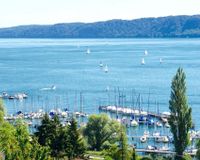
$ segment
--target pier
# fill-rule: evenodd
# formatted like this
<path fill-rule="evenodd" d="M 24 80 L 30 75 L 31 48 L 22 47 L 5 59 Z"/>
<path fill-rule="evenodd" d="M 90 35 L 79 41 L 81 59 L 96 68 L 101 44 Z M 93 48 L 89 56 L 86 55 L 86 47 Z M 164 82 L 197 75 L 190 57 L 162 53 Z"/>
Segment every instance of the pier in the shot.
<path fill-rule="evenodd" d="M 145 111 L 138 109 L 133 109 L 129 107 L 123 107 L 115 106 L 111 106 L 107 105 L 109 106 L 99 106 L 99 110 L 102 111 L 114 113 L 119 114 L 123 114 L 125 116 L 137 115 L 136 116 L 142 115 L 146 116 L 149 115 L 149 116 L 157 118 L 162 120 L 164 119 L 168 119 L 170 115 L 170 113 L 166 112 L 161 113 L 157 113 L 149 111 Z"/>
<path fill-rule="evenodd" d="M 145 153 L 149 153 L 164 154 L 168 154 L 173 155 L 171 154 L 175 155 L 177 153 L 171 150 L 165 150 L 167 151 L 163 150 L 160 150 L 156 149 L 158 150 L 153 150 L 141 148 L 138 148 L 134 150 L 137 152 Z M 193 151 L 189 152 L 184 152 L 190 155 L 191 156 L 195 156 L 196 155 L 196 151 Z"/>

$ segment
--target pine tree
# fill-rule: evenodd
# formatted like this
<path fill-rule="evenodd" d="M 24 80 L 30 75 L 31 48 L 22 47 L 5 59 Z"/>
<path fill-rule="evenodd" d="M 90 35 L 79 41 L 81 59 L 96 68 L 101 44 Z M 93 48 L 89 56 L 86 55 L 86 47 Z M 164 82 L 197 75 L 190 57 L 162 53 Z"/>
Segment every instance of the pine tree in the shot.
<path fill-rule="evenodd" d="M 69 159 L 73 159 L 77 157 L 81 157 L 84 154 L 85 150 L 85 146 L 82 138 L 78 130 L 77 123 L 75 119 L 73 117 L 72 120 L 69 126 L 68 127 L 68 131 L 67 129 L 68 136 L 66 144 L 66 152 L 67 156 Z"/>
<path fill-rule="evenodd" d="M 43 146 L 48 146 L 50 142 L 49 143 L 49 139 L 51 132 L 50 127 L 51 121 L 48 115 L 46 114 L 45 114 L 41 122 L 41 124 L 39 127 L 38 125 L 37 132 L 35 132 L 35 134 L 38 139 L 39 144 L 41 144 Z"/>
<path fill-rule="evenodd" d="M 189 130 L 192 126 L 192 119 L 191 114 L 192 110 L 191 109 L 188 105 L 186 93 L 186 81 L 185 83 L 186 76 L 182 68 L 178 68 L 177 72 L 172 81 L 171 90 L 171 98 L 169 102 L 169 108 L 171 112 L 170 118 L 169 119 L 169 123 L 171 127 L 171 131 L 173 135 L 174 139 L 174 143 L 176 154 L 177 154 L 176 157 L 177 160 L 182 159 L 183 153 L 189 143 L 189 137 L 188 132 Z"/>
<path fill-rule="evenodd" d="M 46 113 L 44 117 L 43 117 L 41 125 L 37 128 L 38 130 L 35 134 L 35 135 L 38 139 L 38 141 L 40 145 L 49 147 L 51 150 L 51 154 L 54 158 L 55 157 L 59 156 L 60 153 L 59 146 L 55 145 L 57 144 L 57 139 L 59 136 L 60 132 L 62 129 L 62 128 L 61 124 L 57 115 L 55 115 L 53 119 L 50 119 L 48 115 Z"/>
<path fill-rule="evenodd" d="M 36 137 L 32 137 L 31 143 L 32 147 L 32 150 L 30 152 L 30 159 L 33 160 L 50 160 L 50 153 L 49 148 L 45 146 L 41 146 L 38 142 L 37 138 Z"/>

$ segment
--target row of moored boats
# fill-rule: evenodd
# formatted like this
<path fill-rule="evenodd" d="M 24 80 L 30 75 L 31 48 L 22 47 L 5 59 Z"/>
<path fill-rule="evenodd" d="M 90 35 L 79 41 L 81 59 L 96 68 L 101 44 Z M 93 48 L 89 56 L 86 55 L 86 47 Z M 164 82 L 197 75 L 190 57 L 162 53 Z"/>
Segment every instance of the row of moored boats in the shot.
<path fill-rule="evenodd" d="M 28 95 L 25 93 L 17 93 L 13 95 L 8 94 L 7 92 L 3 92 L 0 96 L 0 98 L 14 100 L 15 99 L 22 100 L 28 98 Z"/>

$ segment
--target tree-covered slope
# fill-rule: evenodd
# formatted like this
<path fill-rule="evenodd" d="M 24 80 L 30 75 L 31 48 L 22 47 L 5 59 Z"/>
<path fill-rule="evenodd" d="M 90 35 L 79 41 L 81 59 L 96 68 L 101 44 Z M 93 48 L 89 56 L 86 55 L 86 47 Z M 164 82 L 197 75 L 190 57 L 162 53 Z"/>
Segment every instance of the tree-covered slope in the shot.
<path fill-rule="evenodd" d="M 146 38 L 146 37 L 150 38 L 157 37 L 200 37 L 200 15 L 195 15 L 193 16 L 174 16 L 155 18 L 145 18 L 133 20 L 113 20 L 101 22 L 91 23 L 66 23 L 51 25 L 33 25 L 21 26 L 6 28 L 0 28 L 0 38 L 121 38 L 142 37 Z"/>

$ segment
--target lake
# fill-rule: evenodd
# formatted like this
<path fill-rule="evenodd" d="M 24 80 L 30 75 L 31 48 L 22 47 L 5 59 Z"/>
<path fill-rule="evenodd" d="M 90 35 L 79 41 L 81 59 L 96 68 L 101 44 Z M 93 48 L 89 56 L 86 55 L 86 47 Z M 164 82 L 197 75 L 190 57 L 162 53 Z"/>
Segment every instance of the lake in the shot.
<path fill-rule="evenodd" d="M 89 113 L 98 113 L 98 104 L 115 104 L 118 89 L 125 94 L 122 106 L 131 106 L 131 99 L 134 91 L 135 103 L 136 104 L 137 97 L 140 93 L 142 98 L 141 105 L 144 110 L 147 109 L 149 97 L 149 108 L 153 111 L 168 111 L 168 103 L 170 96 L 170 89 L 171 81 L 178 67 L 183 67 L 187 77 L 187 91 L 189 103 L 193 110 L 193 118 L 197 129 L 200 129 L 200 122 L 198 121 L 200 114 L 200 39 L 0 39 L 0 91 L 12 94 L 24 92 L 28 94 L 28 99 L 24 101 L 12 100 L 5 100 L 5 104 L 7 109 L 7 113 L 15 113 L 20 110 L 24 112 L 36 111 L 41 108 L 47 110 L 54 108 L 67 108 L 72 111 L 78 111 L 80 108 L 80 99 L 82 99 L 84 112 Z M 108 73 L 105 72 L 104 67 L 100 67 L 100 62 L 108 67 Z M 145 65 L 140 65 L 144 57 Z M 55 90 L 49 88 L 56 86 Z M 80 92 L 82 92 L 82 98 L 80 98 Z M 87 50 L 91 50 L 88 55 Z M 148 54 L 144 54 L 146 49 Z"/>

